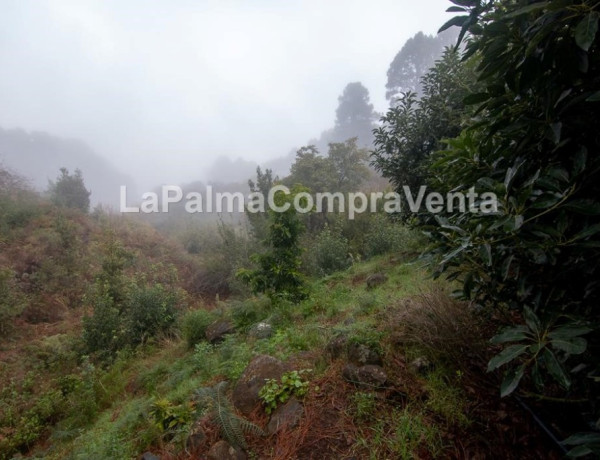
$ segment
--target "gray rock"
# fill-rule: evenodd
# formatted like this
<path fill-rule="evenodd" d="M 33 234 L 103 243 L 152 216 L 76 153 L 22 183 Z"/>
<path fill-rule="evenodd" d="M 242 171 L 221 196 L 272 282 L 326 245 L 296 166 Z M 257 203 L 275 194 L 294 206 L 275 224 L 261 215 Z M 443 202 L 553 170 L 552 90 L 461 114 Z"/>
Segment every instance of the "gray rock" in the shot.
<path fill-rule="evenodd" d="M 414 372 L 418 373 L 423 374 L 431 370 L 432 369 L 432 365 L 429 360 L 425 357 L 419 357 L 415 359 L 410 363 L 410 367 Z"/>
<path fill-rule="evenodd" d="M 274 434 L 284 428 L 292 428 L 296 427 L 304 411 L 303 407 L 295 397 L 291 397 L 285 404 L 279 406 L 272 414 L 267 429 L 269 434 Z"/>
<path fill-rule="evenodd" d="M 267 355 L 259 355 L 252 360 L 245 369 L 233 390 L 232 399 L 235 407 L 245 415 L 249 415 L 260 402 L 258 394 L 267 379 L 280 379 L 283 374 L 286 370 L 285 365 L 279 360 Z"/>
<path fill-rule="evenodd" d="M 344 335 L 338 335 L 333 337 L 326 346 L 326 351 L 332 359 L 336 359 L 344 357 L 346 353 L 348 342 L 348 338 Z"/>
<path fill-rule="evenodd" d="M 342 373 L 343 377 L 348 381 L 358 386 L 368 388 L 374 388 L 382 386 L 387 382 L 387 375 L 382 367 L 377 365 L 365 365 L 359 367 L 353 364 L 349 364 L 344 367 Z"/>
<path fill-rule="evenodd" d="M 268 323 L 264 322 L 259 322 L 250 329 L 249 335 L 258 339 L 263 339 L 270 338 L 273 334 L 273 330 L 272 326 Z"/>
<path fill-rule="evenodd" d="M 367 277 L 366 281 L 367 287 L 367 289 L 372 289 L 386 282 L 388 278 L 385 274 L 381 273 L 376 273 Z"/>
<path fill-rule="evenodd" d="M 206 435 L 201 428 L 197 427 L 198 428 L 194 428 L 188 437 L 186 443 L 186 447 L 191 450 L 195 450 L 205 446 L 207 439 Z"/>
<path fill-rule="evenodd" d="M 225 335 L 230 334 L 236 332 L 234 327 L 229 321 L 219 320 L 207 327 L 205 334 L 207 339 L 211 343 L 217 343 L 224 340 Z"/>
<path fill-rule="evenodd" d="M 160 460 L 160 457 L 159 457 L 155 455 L 150 452 L 146 452 L 141 456 L 140 460 Z"/>
<path fill-rule="evenodd" d="M 357 366 L 363 366 L 369 364 L 377 365 L 381 366 L 382 362 L 381 358 L 378 353 L 367 346 L 363 344 L 351 343 L 348 347 L 348 358 L 351 363 Z"/>
<path fill-rule="evenodd" d="M 214 444 L 210 449 L 207 455 L 208 459 L 213 460 L 246 460 L 246 455 L 242 450 L 235 448 L 225 441 L 221 440 Z"/>

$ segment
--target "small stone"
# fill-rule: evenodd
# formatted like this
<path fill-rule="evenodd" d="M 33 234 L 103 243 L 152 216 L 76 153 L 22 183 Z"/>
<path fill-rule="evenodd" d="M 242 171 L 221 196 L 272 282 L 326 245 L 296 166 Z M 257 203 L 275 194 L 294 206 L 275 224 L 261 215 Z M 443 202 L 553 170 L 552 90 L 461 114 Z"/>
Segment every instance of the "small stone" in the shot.
<path fill-rule="evenodd" d="M 186 445 L 188 449 L 195 450 L 200 448 L 204 446 L 207 440 L 206 434 L 204 432 L 201 428 L 197 428 L 188 436 L 187 440 Z"/>
<path fill-rule="evenodd" d="M 146 452 L 141 456 L 140 460 L 160 460 L 160 457 L 159 457 L 155 455 L 150 452 Z"/>
<path fill-rule="evenodd" d="M 274 434 L 284 428 L 292 428 L 296 427 L 304 411 L 303 407 L 295 397 L 291 397 L 285 404 L 279 406 L 272 414 L 267 429 L 269 434 Z"/>
<path fill-rule="evenodd" d="M 432 366 L 429 360 L 425 357 L 419 357 L 415 359 L 410 363 L 410 367 L 414 372 L 418 373 L 423 374 L 431 370 Z"/>
<path fill-rule="evenodd" d="M 258 339 L 263 339 L 270 338 L 273 334 L 273 330 L 272 326 L 268 323 L 264 322 L 259 322 L 250 329 L 249 335 Z"/>
<path fill-rule="evenodd" d="M 372 289 L 386 282 L 388 278 L 385 274 L 381 273 L 376 273 L 371 275 L 366 279 L 367 289 Z"/>
<path fill-rule="evenodd" d="M 343 335 L 334 336 L 326 346 L 326 351 L 332 359 L 336 359 L 340 358 L 344 356 L 346 352 L 348 341 L 347 337 Z"/>
<path fill-rule="evenodd" d="M 243 451 L 235 448 L 225 441 L 221 440 L 214 444 L 210 449 L 207 456 L 211 460 L 246 460 L 247 457 Z"/>
<path fill-rule="evenodd" d="M 358 367 L 353 364 L 349 364 L 344 367 L 342 373 L 343 377 L 348 381 L 362 387 L 369 388 L 374 388 L 385 385 L 387 379 L 387 375 L 382 367 L 378 365 L 366 365 Z"/>
<path fill-rule="evenodd" d="M 358 366 L 363 366 L 369 364 L 378 365 L 382 365 L 382 360 L 378 353 L 367 346 L 363 344 L 353 343 L 348 346 L 348 358 L 350 362 Z"/>
<path fill-rule="evenodd" d="M 220 342 L 224 339 L 225 335 L 230 334 L 235 332 L 234 326 L 228 321 L 219 320 L 207 327 L 205 334 L 207 339 L 211 343 L 216 343 Z"/>

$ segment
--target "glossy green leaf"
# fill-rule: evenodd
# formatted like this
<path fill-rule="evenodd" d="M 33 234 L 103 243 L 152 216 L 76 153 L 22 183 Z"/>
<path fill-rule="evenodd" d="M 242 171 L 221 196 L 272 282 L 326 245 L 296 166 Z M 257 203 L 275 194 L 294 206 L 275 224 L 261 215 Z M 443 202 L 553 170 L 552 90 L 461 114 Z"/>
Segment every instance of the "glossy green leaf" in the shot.
<path fill-rule="evenodd" d="M 553 348 L 563 351 L 572 355 L 577 355 L 585 352 L 587 348 L 587 342 L 584 338 L 580 337 L 575 337 L 567 339 L 563 338 L 555 338 L 551 340 L 551 344 Z"/>
<path fill-rule="evenodd" d="M 564 388 L 569 388 L 571 384 L 571 380 L 559 362 L 554 354 L 547 347 L 543 351 L 543 355 L 546 368 L 555 381 L 560 384 Z"/>
<path fill-rule="evenodd" d="M 511 345 L 504 349 L 497 355 L 490 360 L 488 364 L 487 371 L 490 372 L 515 359 L 527 351 L 530 345 Z"/>
<path fill-rule="evenodd" d="M 490 343 L 497 344 L 509 342 L 515 342 L 527 339 L 529 338 L 529 330 L 526 326 L 521 325 L 513 327 L 506 329 L 500 333 L 490 339 Z"/>
<path fill-rule="evenodd" d="M 512 18 L 533 12 L 547 7 L 550 2 L 535 2 L 531 4 L 512 12 L 505 15 L 505 18 Z"/>
<path fill-rule="evenodd" d="M 469 21 L 469 16 L 468 16 L 462 15 L 464 16 L 456 16 L 452 18 L 443 25 L 438 31 L 438 33 L 442 32 L 454 26 L 462 27 L 466 22 L 468 19 Z"/>
<path fill-rule="evenodd" d="M 510 369 L 506 374 L 501 384 L 500 390 L 501 398 L 510 395 L 518 386 L 524 374 L 525 368 L 526 366 L 522 365 L 518 367 Z"/>
<path fill-rule="evenodd" d="M 575 40 L 578 46 L 582 49 L 587 52 L 594 41 L 596 34 L 598 30 L 598 13 L 592 12 L 587 15 L 582 21 L 580 21 L 575 30 Z"/>
<path fill-rule="evenodd" d="M 565 208 L 580 214 L 591 215 L 600 215 L 600 203 L 596 201 L 589 199 L 582 199 L 568 202 L 564 206 Z"/>

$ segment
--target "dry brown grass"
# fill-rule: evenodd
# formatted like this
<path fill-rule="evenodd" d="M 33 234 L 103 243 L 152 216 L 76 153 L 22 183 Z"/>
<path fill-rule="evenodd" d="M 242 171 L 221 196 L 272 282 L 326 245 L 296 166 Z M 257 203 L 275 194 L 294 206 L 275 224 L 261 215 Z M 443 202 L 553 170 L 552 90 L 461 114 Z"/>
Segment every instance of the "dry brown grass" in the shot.
<path fill-rule="evenodd" d="M 390 332 L 391 342 L 396 345 L 412 346 L 433 357 L 458 364 L 470 362 L 474 362 L 478 365 L 485 362 L 487 346 L 482 321 L 466 302 L 461 302 L 450 297 L 448 291 L 439 287 L 434 287 L 430 291 L 402 300 L 386 309 L 382 314 L 382 322 Z"/>

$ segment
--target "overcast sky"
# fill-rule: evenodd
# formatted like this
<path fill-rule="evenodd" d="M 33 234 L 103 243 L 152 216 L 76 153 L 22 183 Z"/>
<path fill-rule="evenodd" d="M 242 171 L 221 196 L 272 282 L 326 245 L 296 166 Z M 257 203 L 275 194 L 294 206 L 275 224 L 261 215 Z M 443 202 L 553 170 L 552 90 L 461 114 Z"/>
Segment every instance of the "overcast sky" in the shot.
<path fill-rule="evenodd" d="M 385 111 L 385 85 L 388 66 L 405 41 L 417 32 L 434 33 L 451 16 L 443 11 L 452 4 L 444 0 L 181 0 L 0 0 L 0 127 L 47 131 L 53 135 L 79 138 L 144 184 L 182 181 L 203 178 L 203 171 L 219 154 L 261 161 L 286 154 L 333 125 L 337 99 L 347 82 L 360 81 L 369 89 L 376 110 Z"/>

